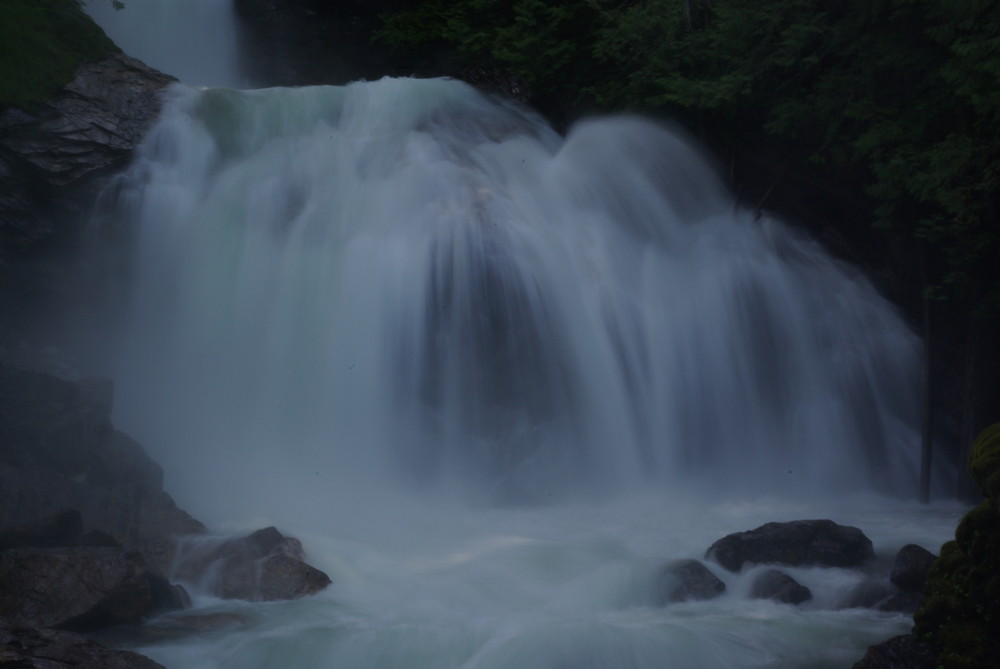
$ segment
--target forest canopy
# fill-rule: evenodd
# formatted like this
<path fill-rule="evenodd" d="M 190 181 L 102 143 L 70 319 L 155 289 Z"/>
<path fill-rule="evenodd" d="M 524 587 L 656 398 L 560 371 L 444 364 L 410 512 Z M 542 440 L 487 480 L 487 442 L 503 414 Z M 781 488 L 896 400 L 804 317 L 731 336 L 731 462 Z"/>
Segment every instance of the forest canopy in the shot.
<path fill-rule="evenodd" d="M 752 133 L 781 146 L 787 155 L 835 179 L 851 178 L 870 199 L 873 223 L 909 237 L 926 251 L 928 297 L 967 300 L 978 314 L 1000 310 L 998 195 L 1000 183 L 1000 3 L 988 0 L 517 0 L 427 0 L 385 16 L 379 39 L 406 53 L 446 44 L 470 67 L 499 69 L 523 83 L 531 101 L 546 110 L 631 111 L 667 114 L 725 141 Z"/>

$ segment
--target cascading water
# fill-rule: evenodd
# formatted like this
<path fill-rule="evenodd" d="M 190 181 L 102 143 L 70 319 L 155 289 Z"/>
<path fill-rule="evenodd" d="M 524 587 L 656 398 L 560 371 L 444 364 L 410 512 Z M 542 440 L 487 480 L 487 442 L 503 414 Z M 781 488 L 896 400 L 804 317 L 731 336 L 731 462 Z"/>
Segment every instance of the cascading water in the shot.
<path fill-rule="evenodd" d="M 289 483 L 319 477 L 382 478 L 385 472 L 435 487 L 458 486 L 494 500 L 520 502 L 708 476 L 728 489 L 834 492 L 857 489 L 910 492 L 915 478 L 916 340 L 866 284 L 779 223 L 737 211 L 701 158 L 676 135 L 640 119 L 600 119 L 579 125 L 564 140 L 522 110 L 488 100 L 463 83 L 441 80 L 385 80 L 369 84 L 246 92 L 178 90 L 126 182 L 138 230 L 133 324 L 120 377 L 126 417 L 167 405 L 159 434 L 170 434 L 179 463 L 197 453 L 234 468 L 233 454 L 255 471 L 281 443 L 280 457 L 267 469 Z M 221 473 L 208 466 L 197 489 L 210 491 Z M 264 498 L 256 489 L 238 508 Z"/>
<path fill-rule="evenodd" d="M 126 0 L 124 8 L 117 8 L 111 0 L 85 0 L 82 7 L 126 53 L 143 61 L 148 65 L 176 77 L 190 85 L 246 87 L 250 84 L 240 64 L 240 49 L 232 0 Z"/>
<path fill-rule="evenodd" d="M 866 576 L 838 569 L 790 569 L 815 595 L 800 608 L 747 597 L 755 570 L 735 575 L 713 568 L 729 587 L 720 599 L 658 607 L 652 583 L 658 565 L 677 558 L 700 558 L 712 540 L 768 521 L 827 516 L 863 527 L 883 556 L 910 541 L 936 549 L 953 527 L 957 506 L 920 507 L 874 494 L 912 494 L 916 476 L 917 340 L 863 279 L 779 222 L 739 210 L 694 148 L 661 126 L 635 118 L 588 120 L 562 138 L 529 112 L 449 80 L 385 80 L 348 86 L 247 91 L 177 87 L 133 166 L 107 193 L 134 230 L 126 325 L 118 343 L 115 423 L 142 442 L 165 467 L 167 488 L 183 507 L 220 529 L 243 530 L 274 522 L 304 539 L 312 561 L 334 578 L 331 589 L 302 601 L 254 605 L 196 597 L 202 611 L 236 614 L 234 626 L 197 636 L 135 643 L 167 667 L 682 667 L 844 667 L 859 658 L 865 646 L 909 627 L 907 616 L 841 608 L 845 595 Z"/>

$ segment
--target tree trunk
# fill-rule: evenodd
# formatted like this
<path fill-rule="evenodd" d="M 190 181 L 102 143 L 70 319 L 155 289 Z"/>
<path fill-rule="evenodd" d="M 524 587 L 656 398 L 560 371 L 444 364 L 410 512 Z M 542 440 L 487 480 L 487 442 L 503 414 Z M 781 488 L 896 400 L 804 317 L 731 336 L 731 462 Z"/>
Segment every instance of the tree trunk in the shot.
<path fill-rule="evenodd" d="M 923 338 L 922 361 L 922 391 L 921 449 L 919 498 L 922 503 L 928 503 L 930 499 L 930 492 L 932 449 L 932 428 L 931 365 L 932 337 L 931 300 L 925 289 L 922 302 Z M 926 290 L 927 284 L 926 250 L 922 249 L 921 257 L 923 283 Z"/>

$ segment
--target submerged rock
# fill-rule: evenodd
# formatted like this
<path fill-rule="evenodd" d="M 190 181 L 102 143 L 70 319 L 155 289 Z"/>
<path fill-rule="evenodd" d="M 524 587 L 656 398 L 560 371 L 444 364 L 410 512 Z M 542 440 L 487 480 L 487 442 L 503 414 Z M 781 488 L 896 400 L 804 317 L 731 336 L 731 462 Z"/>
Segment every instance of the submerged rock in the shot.
<path fill-rule="evenodd" d="M 769 570 L 759 575 L 754 581 L 751 590 L 751 598 L 768 599 L 784 603 L 799 604 L 812 598 L 812 594 L 809 588 L 800 584 L 787 574 L 778 570 Z"/>
<path fill-rule="evenodd" d="M 182 549 L 174 571 L 174 577 L 183 581 L 193 583 L 219 597 L 257 601 L 266 601 L 298 598 L 319 592 L 332 582 L 326 574 L 304 562 L 304 555 L 300 542 L 296 539 L 283 536 L 275 527 L 268 527 L 241 538 L 222 541 L 210 539 L 196 539 L 188 541 Z"/>
<path fill-rule="evenodd" d="M 0 667 L 22 669 L 59 669 L 63 667 L 75 669 L 164 669 L 161 665 L 146 657 L 130 651 L 108 649 L 80 635 L 63 631 L 30 629 L 0 624 Z"/>
<path fill-rule="evenodd" d="M 658 586 L 656 596 L 657 601 L 660 605 L 693 600 L 705 600 L 714 598 L 722 594 L 726 588 L 725 584 L 700 562 L 696 560 L 678 560 L 663 566 L 658 573 Z"/>
<path fill-rule="evenodd" d="M 750 531 L 731 534 L 715 542 L 706 553 L 706 558 L 714 560 L 730 571 L 738 571 L 747 563 L 757 564 L 768 563 L 796 566 L 810 565 L 832 567 L 857 567 L 874 558 L 872 542 L 857 527 L 843 526 L 829 520 L 803 520 L 781 523 L 769 523 Z"/>

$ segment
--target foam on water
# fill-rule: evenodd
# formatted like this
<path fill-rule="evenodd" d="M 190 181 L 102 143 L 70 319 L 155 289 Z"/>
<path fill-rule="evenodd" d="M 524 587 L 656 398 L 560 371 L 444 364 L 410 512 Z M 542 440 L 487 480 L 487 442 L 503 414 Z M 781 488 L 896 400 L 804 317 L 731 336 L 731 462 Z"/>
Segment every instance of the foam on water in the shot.
<path fill-rule="evenodd" d="M 870 644 L 907 631 L 913 621 L 906 615 L 843 607 L 851 591 L 870 577 L 885 577 L 894 551 L 912 541 L 936 550 L 961 511 L 956 505 L 923 506 L 868 497 L 845 500 L 837 510 L 764 497 L 731 504 L 668 494 L 645 494 L 597 504 L 578 503 L 538 508 L 463 509 L 411 499 L 409 504 L 393 503 L 371 515 L 346 507 L 331 507 L 326 530 L 300 528 L 312 562 L 329 573 L 335 583 L 327 590 L 306 600 L 255 604 L 196 597 L 196 613 L 234 616 L 220 629 L 171 638 L 160 634 L 134 647 L 169 667 L 200 669 L 341 666 L 357 667 L 574 668 L 733 667 L 835 668 L 851 666 Z M 820 515 L 858 524 L 873 538 L 879 557 L 868 573 L 840 569 L 790 568 L 785 570 L 813 591 L 813 599 L 797 607 L 747 597 L 757 567 L 733 575 L 712 562 L 705 564 L 726 583 L 727 592 L 716 600 L 656 606 L 657 567 L 675 559 L 700 559 L 706 547 L 725 533 L 754 527 L 769 520 L 787 520 Z M 153 623 L 165 627 L 188 610 Z"/>
<path fill-rule="evenodd" d="M 884 554 L 914 540 L 934 549 L 945 539 L 959 510 L 889 501 L 916 490 L 918 341 L 864 278 L 779 221 L 742 212 L 698 151 L 671 129 L 637 118 L 593 119 L 560 137 L 532 113 L 451 80 L 385 80 L 348 86 L 246 91 L 177 87 L 131 170 L 112 185 L 106 198 L 133 231 L 127 302 L 115 358 L 116 425 L 145 445 L 165 468 L 167 488 L 184 508 L 220 529 L 245 530 L 273 523 L 304 538 L 311 560 L 334 578 L 330 590 L 304 601 L 252 605 L 198 598 L 200 609 L 244 614 L 236 627 L 140 647 L 169 667 L 833 667 L 850 665 L 870 642 L 907 628 L 907 617 L 838 607 L 862 575 L 836 570 L 796 570 L 817 596 L 801 609 L 747 598 L 749 574 L 725 574 L 727 595 L 712 601 L 655 607 L 651 589 L 657 567 L 670 559 L 699 558 L 714 539 L 773 520 L 825 517 L 862 526 Z"/>

